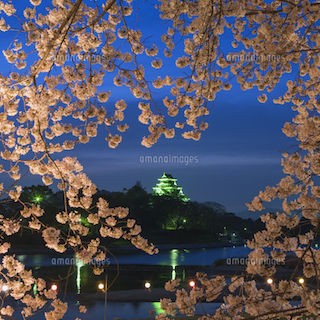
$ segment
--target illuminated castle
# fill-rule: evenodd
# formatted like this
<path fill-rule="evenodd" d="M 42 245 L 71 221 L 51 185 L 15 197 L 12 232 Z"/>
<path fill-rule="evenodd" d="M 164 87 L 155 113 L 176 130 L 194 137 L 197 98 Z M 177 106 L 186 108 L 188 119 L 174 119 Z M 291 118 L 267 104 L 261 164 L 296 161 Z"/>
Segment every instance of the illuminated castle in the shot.
<path fill-rule="evenodd" d="M 153 195 L 156 196 L 164 196 L 178 199 L 182 201 L 186 202 L 190 200 L 183 192 L 182 187 L 178 186 L 177 181 L 177 179 L 173 178 L 171 174 L 164 173 L 161 178 L 158 179 L 158 182 L 154 188 L 153 186 Z"/>

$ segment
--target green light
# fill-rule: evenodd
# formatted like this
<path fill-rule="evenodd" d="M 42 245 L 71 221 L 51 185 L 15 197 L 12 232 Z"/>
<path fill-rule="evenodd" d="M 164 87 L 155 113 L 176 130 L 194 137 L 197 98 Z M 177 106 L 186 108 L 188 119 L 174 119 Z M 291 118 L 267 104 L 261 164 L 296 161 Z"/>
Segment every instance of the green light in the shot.
<path fill-rule="evenodd" d="M 178 261 L 178 257 L 179 251 L 176 249 L 174 249 L 170 251 L 170 255 L 171 265 L 172 269 L 171 280 L 175 280 L 176 278 L 176 271 L 175 269 L 177 265 Z"/>
<path fill-rule="evenodd" d="M 158 314 L 164 313 L 164 311 L 161 307 L 161 303 L 159 302 L 152 302 L 153 310 L 154 308 L 155 315 L 160 315 Z"/>
<path fill-rule="evenodd" d="M 37 286 L 35 283 L 33 286 L 33 292 L 35 296 L 38 292 L 37 290 Z"/>
<path fill-rule="evenodd" d="M 77 293 L 80 294 L 81 292 L 81 267 L 85 265 L 84 264 L 82 260 L 76 258 L 76 264 L 77 274 L 76 281 L 77 289 Z"/>
<path fill-rule="evenodd" d="M 43 201 L 43 197 L 41 195 L 37 195 L 33 197 L 33 202 L 38 204 L 42 202 Z"/>
<path fill-rule="evenodd" d="M 175 280 L 176 278 L 176 272 L 174 264 L 172 267 L 171 280 Z"/>
<path fill-rule="evenodd" d="M 153 186 L 153 195 L 158 196 L 169 196 L 167 197 L 177 198 L 182 201 L 187 202 L 190 200 L 183 192 L 182 187 L 178 186 L 177 182 L 175 181 L 178 180 L 174 178 L 169 174 L 164 173 L 162 177 L 158 179 L 158 182 L 154 188 Z"/>

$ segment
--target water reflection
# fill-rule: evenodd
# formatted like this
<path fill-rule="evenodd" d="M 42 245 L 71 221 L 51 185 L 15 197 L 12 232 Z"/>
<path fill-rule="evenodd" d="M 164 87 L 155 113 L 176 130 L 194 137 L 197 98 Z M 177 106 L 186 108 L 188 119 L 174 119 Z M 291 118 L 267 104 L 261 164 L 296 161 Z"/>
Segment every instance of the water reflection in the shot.
<path fill-rule="evenodd" d="M 77 272 L 76 279 L 77 293 L 80 294 L 81 292 L 81 268 L 84 264 L 82 260 L 76 258 L 76 268 Z"/>
<path fill-rule="evenodd" d="M 175 280 L 176 278 L 176 271 L 175 269 L 177 265 L 179 251 L 176 249 L 172 249 L 170 252 L 170 259 L 172 270 L 171 280 Z"/>
<path fill-rule="evenodd" d="M 154 311 L 154 315 L 158 315 L 164 312 L 164 311 L 161 307 L 161 303 L 159 302 L 152 302 L 152 306 Z"/>
<path fill-rule="evenodd" d="M 236 257 L 243 257 L 251 250 L 244 246 L 235 248 L 230 247 L 226 248 L 202 248 L 189 250 L 183 249 L 174 249 L 161 251 L 159 255 L 145 257 L 140 253 L 134 254 L 132 253 L 122 254 L 117 257 L 119 261 L 119 265 L 112 264 L 108 265 L 107 272 L 112 285 L 112 290 L 126 290 L 142 288 L 145 282 L 149 281 L 154 288 L 162 288 L 167 281 L 181 278 L 183 282 L 193 276 L 194 270 L 191 266 L 197 265 L 197 269 L 221 258 Z M 68 278 L 66 291 L 80 294 L 85 294 L 89 292 L 96 292 L 98 282 L 105 282 L 104 275 L 97 277 L 92 277 L 92 266 L 88 264 L 84 264 L 73 255 L 38 255 L 18 255 L 18 259 L 24 262 L 28 267 L 32 266 L 36 276 L 41 277 L 50 278 L 60 285 L 61 279 Z M 32 288 L 36 291 L 36 287 Z"/>
<path fill-rule="evenodd" d="M 148 280 L 154 288 L 163 288 L 165 282 L 179 278 L 186 279 L 190 279 L 190 274 L 194 271 L 185 265 L 194 266 L 209 265 L 220 259 L 232 257 L 244 257 L 251 250 L 245 246 L 234 248 L 230 247 L 226 248 L 202 248 L 189 250 L 183 249 L 162 250 L 159 255 L 147 256 L 141 253 L 130 253 L 118 255 L 119 267 L 112 263 L 108 268 L 108 277 L 113 285 L 111 290 L 127 290 L 141 288 L 144 282 Z M 50 276 L 51 280 L 61 278 L 60 275 L 70 274 L 69 267 L 72 268 L 71 281 L 68 282 L 68 292 L 83 294 L 97 292 L 97 285 L 100 281 L 105 283 L 105 274 L 93 279 L 91 265 L 84 265 L 83 262 L 70 255 L 62 257 L 64 263 L 60 263 L 59 256 L 43 255 L 19 255 L 19 260 L 23 262 L 37 270 L 37 276 Z M 108 319 L 139 319 L 148 317 L 152 313 L 158 316 L 162 311 L 161 306 L 159 302 L 140 303 L 112 302 L 108 302 Z M 105 309 L 104 301 L 94 301 L 90 304 L 87 300 L 82 302 L 88 306 L 88 320 L 93 320 L 100 319 Z M 204 304 L 197 307 L 198 313 L 205 313 L 216 308 L 216 305 Z M 76 315 L 76 311 L 71 311 L 71 315 Z M 37 318 L 36 319 L 43 320 L 43 318 Z"/>
<path fill-rule="evenodd" d="M 116 259 L 113 257 L 109 257 L 111 264 L 161 265 L 170 265 L 171 267 L 176 266 L 174 267 L 185 265 L 210 265 L 216 261 L 222 259 L 247 256 L 250 251 L 249 247 L 243 246 L 239 247 L 209 248 L 203 248 L 187 250 L 179 250 L 175 249 L 169 250 L 161 250 L 159 254 L 150 256 L 150 255 L 141 252 L 117 254 Z M 58 262 L 61 255 L 33 254 L 28 255 L 17 255 L 17 259 L 23 262 L 27 266 L 40 267 L 53 265 L 53 258 L 59 264 Z M 72 259 L 72 256 L 64 255 L 64 259 Z"/>
<path fill-rule="evenodd" d="M 176 273 L 175 266 L 172 266 L 172 271 L 171 280 L 175 280 L 176 278 Z"/>
<path fill-rule="evenodd" d="M 81 304 L 85 304 L 88 310 L 85 317 L 86 320 L 102 320 L 106 311 L 106 317 L 106 319 L 111 320 L 148 319 L 152 319 L 154 315 L 157 315 L 163 312 L 160 306 L 160 302 L 141 302 L 137 303 L 129 302 L 108 302 L 106 310 L 103 301 L 95 301 L 93 304 L 89 305 L 82 300 Z M 220 305 L 216 303 L 207 303 L 205 304 L 198 304 L 196 307 L 196 314 L 207 313 L 213 313 L 217 308 Z M 67 315 L 65 319 L 75 319 L 79 314 L 78 308 L 80 304 L 73 301 L 68 301 L 69 306 Z M 38 320 L 43 320 L 43 315 L 37 314 L 31 319 Z"/>

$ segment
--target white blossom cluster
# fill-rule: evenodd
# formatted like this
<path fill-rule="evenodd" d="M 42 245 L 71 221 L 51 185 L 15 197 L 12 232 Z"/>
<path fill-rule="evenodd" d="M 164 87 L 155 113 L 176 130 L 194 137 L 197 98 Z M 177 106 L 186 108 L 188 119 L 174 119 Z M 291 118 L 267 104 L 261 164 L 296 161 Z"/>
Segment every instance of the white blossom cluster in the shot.
<path fill-rule="evenodd" d="M 234 75 L 244 91 L 255 87 L 262 92 L 257 101 L 263 103 L 267 102 L 268 97 L 286 73 L 298 72 L 296 79 L 287 81 L 287 91 L 281 96 L 274 99 L 274 103 L 290 106 L 295 113 L 293 121 L 284 125 L 283 132 L 287 137 L 296 139 L 298 149 L 291 154 L 284 152 L 282 161 L 283 171 L 285 175 L 275 187 L 267 187 L 248 204 L 249 210 L 258 211 L 264 209 L 263 204 L 278 199 L 282 200 L 282 212 L 264 214 L 261 219 L 266 229 L 257 233 L 247 245 L 254 250 L 250 253 L 245 275 L 231 279 L 231 284 L 224 282 L 217 276 L 205 282 L 197 275 L 197 285 L 190 290 L 178 287 L 179 281 L 165 285 L 167 290 L 172 290 L 176 287 L 176 301 L 165 299 L 161 301 L 166 314 L 159 315 L 156 319 L 171 319 L 179 313 L 190 315 L 194 315 L 195 303 L 223 297 L 224 303 L 215 313 L 199 317 L 204 320 L 247 319 L 301 319 L 305 316 L 316 319 L 320 318 L 320 254 L 315 244 L 319 236 L 320 188 L 319 184 L 320 162 L 320 94 L 320 36 L 319 28 L 320 6 L 318 1 L 196 1 L 164 0 L 161 5 L 164 18 L 172 22 L 172 27 L 163 39 L 172 52 L 173 37 L 180 35 L 185 37 L 184 49 L 186 54 L 175 61 L 180 68 L 191 70 L 192 76 L 183 80 L 183 86 L 176 85 L 174 92 L 179 99 L 213 99 L 218 91 L 230 89 L 231 84 L 227 82 L 230 74 Z M 297 267 L 293 269 L 289 280 L 281 280 L 276 274 L 277 266 L 256 262 L 271 259 L 281 262 L 289 261 L 291 256 L 297 259 Z M 225 29 L 231 30 L 233 37 L 232 48 L 240 50 L 231 54 L 231 58 L 223 55 L 221 43 Z M 305 280 L 303 284 L 296 281 L 301 268 Z M 266 277 L 275 277 L 269 286 L 265 284 Z M 240 59 L 251 55 L 254 59 Z M 269 54 L 275 59 L 265 59 Z"/>
<path fill-rule="evenodd" d="M 177 311 L 190 315 L 194 313 L 196 302 L 200 300 L 213 301 L 224 293 L 224 303 L 214 315 L 207 315 L 202 319 L 256 319 L 266 317 L 287 317 L 286 311 L 301 308 L 314 315 L 319 315 L 320 290 L 318 286 L 320 254 L 313 246 L 319 230 L 320 189 L 319 185 L 320 161 L 319 149 L 320 133 L 319 101 L 320 83 L 320 35 L 319 28 L 320 6 L 316 0 L 264 1 L 230 0 L 161 0 L 156 9 L 169 26 L 159 41 L 149 42 L 141 30 L 131 27 L 132 15 L 140 8 L 129 0 L 90 1 L 82 0 L 54 0 L 50 3 L 40 0 L 32 0 L 21 3 L 4 0 L 0 2 L 0 31 L 12 36 L 12 42 L 3 52 L 2 64 L 10 66 L 10 73 L 0 73 L 0 121 L 1 157 L 0 174 L 8 176 L 13 183 L 0 183 L 0 194 L 24 206 L 17 218 L 9 220 L 3 212 L 0 216 L 1 254 L 7 253 L 10 248 L 8 237 L 27 227 L 41 234 L 47 247 L 58 252 L 73 248 L 79 258 L 85 262 L 94 259 L 101 262 L 105 257 L 105 251 L 101 246 L 101 238 L 127 239 L 135 246 L 151 254 L 158 250 L 141 236 L 141 227 L 128 217 L 128 209 L 120 207 L 111 209 L 104 199 L 94 200 L 96 187 L 86 174 L 77 159 L 69 156 L 58 157 L 95 138 L 103 127 L 107 131 L 106 140 L 110 148 L 117 148 L 129 126 L 125 119 L 129 103 L 123 99 L 111 100 L 114 87 L 127 87 L 136 100 L 140 114 L 138 120 L 147 126 L 149 134 L 142 139 L 142 146 L 151 147 L 162 137 L 170 139 L 180 130 L 184 138 L 198 140 L 209 125 L 202 119 L 209 114 L 209 104 L 221 90 L 231 90 L 233 78 L 237 80 L 243 90 L 255 88 L 261 91 L 257 101 L 267 103 L 269 94 L 288 73 L 297 72 L 296 79 L 287 81 L 287 92 L 273 100 L 279 104 L 289 104 L 296 113 L 292 122 L 284 125 L 283 134 L 298 141 L 298 151 L 291 154 L 284 154 L 282 163 L 285 176 L 275 187 L 268 187 L 248 205 L 253 210 L 263 210 L 263 203 L 281 199 L 283 212 L 264 215 L 265 230 L 258 233 L 248 245 L 253 249 L 249 261 L 265 260 L 269 256 L 284 262 L 289 252 L 299 259 L 305 277 L 317 286 L 299 285 L 291 279 L 273 283 L 269 290 L 260 286 L 254 276 L 273 276 L 277 267 L 248 263 L 246 275 L 232 280 L 230 285 L 221 275 L 210 279 L 201 273 L 197 275 L 198 285 L 190 292 L 183 288 L 177 291 L 177 301 L 162 300 L 162 305 L 169 315 L 175 316 Z M 0 266 L 2 283 L 8 286 L 8 294 L 26 304 L 25 318 L 43 307 L 45 298 L 52 299 L 52 311 L 45 314 L 45 319 L 61 319 L 67 311 L 67 305 L 53 296 L 43 282 L 37 283 L 39 295 L 30 294 L 30 287 L 36 280 L 12 257 L 6 255 Z M 44 212 L 40 206 L 23 203 L 20 198 L 22 188 L 20 181 L 27 172 L 41 177 L 45 185 L 55 185 L 64 193 L 64 209 L 55 216 L 62 229 L 45 225 L 43 221 Z M 171 75 L 162 72 L 172 58 L 179 72 Z M 0 310 L 0 318 L 11 317 L 13 310 L 9 303 Z M 90 227 L 98 227 L 100 237 L 88 240 Z M 79 209 L 86 211 L 89 226 L 82 224 Z M 297 234 L 302 224 L 310 225 L 308 232 Z M 156 92 L 164 93 L 160 106 L 154 97 Z M 299 300 L 300 307 L 291 305 L 293 297 Z M 171 290 L 178 286 L 176 282 L 166 285 Z M 94 272 L 98 275 L 102 270 L 95 267 Z M 265 248 L 272 248 L 271 253 L 266 253 Z M 231 37 L 231 43 L 222 44 Z"/>
<path fill-rule="evenodd" d="M 122 140 L 122 134 L 130 127 L 125 122 L 126 101 L 122 99 L 109 103 L 111 93 L 105 80 L 111 78 L 116 86 L 125 84 L 138 99 L 150 100 L 150 94 L 145 81 L 142 66 L 138 67 L 134 62 L 134 57 L 145 50 L 141 45 L 141 33 L 128 28 L 123 18 L 131 14 L 132 6 L 129 1 L 125 3 L 106 2 L 98 7 L 91 1 L 53 0 L 47 8 L 48 2 L 37 0 L 31 0 L 21 4 L 0 0 L 0 31 L 12 35 L 13 41 L 7 49 L 2 52 L 2 64 L 9 64 L 9 74 L 0 73 L 0 134 L 2 146 L 0 150 L 1 163 L 0 174 L 9 176 L 11 183 L 0 183 L 0 194 L 23 206 L 18 216 L 7 218 L 5 213 L 0 215 L 0 229 L 1 239 L 0 252 L 4 255 L 10 248 L 9 237 L 26 227 L 42 235 L 46 247 L 60 253 L 72 248 L 78 259 L 85 263 L 92 261 L 104 261 L 106 257 L 106 248 L 102 246 L 102 238 L 126 239 L 138 248 L 150 254 L 157 253 L 157 249 L 141 236 L 141 228 L 135 220 L 128 218 L 128 208 L 110 208 L 106 200 L 94 198 L 97 191 L 96 187 L 86 174 L 77 159 L 69 156 L 59 157 L 59 153 L 71 151 L 79 144 L 86 144 L 97 135 L 101 126 L 107 131 L 106 140 L 110 148 L 116 148 Z M 21 316 L 28 318 L 40 311 L 47 320 L 63 319 L 67 311 L 67 304 L 57 299 L 53 290 L 49 289 L 44 281 L 32 278 L 31 271 L 24 271 L 24 266 L 12 257 L 5 256 L 0 267 L 1 271 L 0 284 L 7 287 L 0 311 L 0 320 L 13 316 L 15 304 L 7 296 L 21 301 L 25 306 Z M 58 213 L 55 218 L 60 227 L 47 226 L 42 219 L 47 213 L 38 205 L 22 202 L 20 180 L 26 172 L 41 177 L 44 185 L 58 187 L 64 194 L 64 210 Z M 113 43 L 118 39 L 124 39 L 132 48 L 129 52 L 119 50 L 119 43 Z M 93 265 L 93 273 L 99 275 L 104 271 L 103 266 Z M 83 225 L 79 211 L 87 213 L 87 223 Z M 90 230 L 98 228 L 99 235 L 95 238 L 90 237 Z M 51 300 L 51 311 L 45 312 L 43 308 L 49 304 L 46 300 Z M 158 117 L 154 116 L 153 124 L 157 125 Z M 37 294 L 32 289 L 35 284 L 37 288 Z M 80 312 L 86 310 L 81 306 Z"/>
<path fill-rule="evenodd" d="M 35 278 L 30 270 L 26 270 L 23 264 L 17 260 L 14 256 L 8 255 L 3 255 L 0 271 L 1 273 L 0 287 L 3 293 L 2 296 L 2 304 L 0 310 L 0 319 L 5 319 L 12 318 L 15 308 L 6 303 L 7 297 L 20 302 L 19 303 L 22 309 L 21 314 L 25 320 L 40 311 L 47 310 L 44 314 L 45 319 L 49 320 L 50 319 L 58 320 L 63 318 L 67 310 L 67 304 L 57 298 L 57 292 L 51 288 L 48 288 L 48 285 L 44 279 L 40 278 Z M 34 296 L 33 289 L 35 286 L 38 294 Z M 1 252 L 4 253 L 4 244 L 1 247 Z"/>

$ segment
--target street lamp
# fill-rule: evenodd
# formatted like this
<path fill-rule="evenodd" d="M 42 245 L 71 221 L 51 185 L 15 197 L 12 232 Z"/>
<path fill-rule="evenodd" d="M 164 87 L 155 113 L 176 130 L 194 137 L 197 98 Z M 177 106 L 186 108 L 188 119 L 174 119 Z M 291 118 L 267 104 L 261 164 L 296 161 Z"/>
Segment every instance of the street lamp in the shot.
<path fill-rule="evenodd" d="M 98 285 L 98 289 L 102 291 L 104 290 L 105 286 L 101 281 Z"/>
<path fill-rule="evenodd" d="M 51 290 L 56 291 L 58 290 L 58 288 L 57 284 L 52 284 L 51 286 Z"/>
<path fill-rule="evenodd" d="M 1 289 L 3 292 L 7 292 L 9 289 L 8 285 L 4 284 Z"/>

